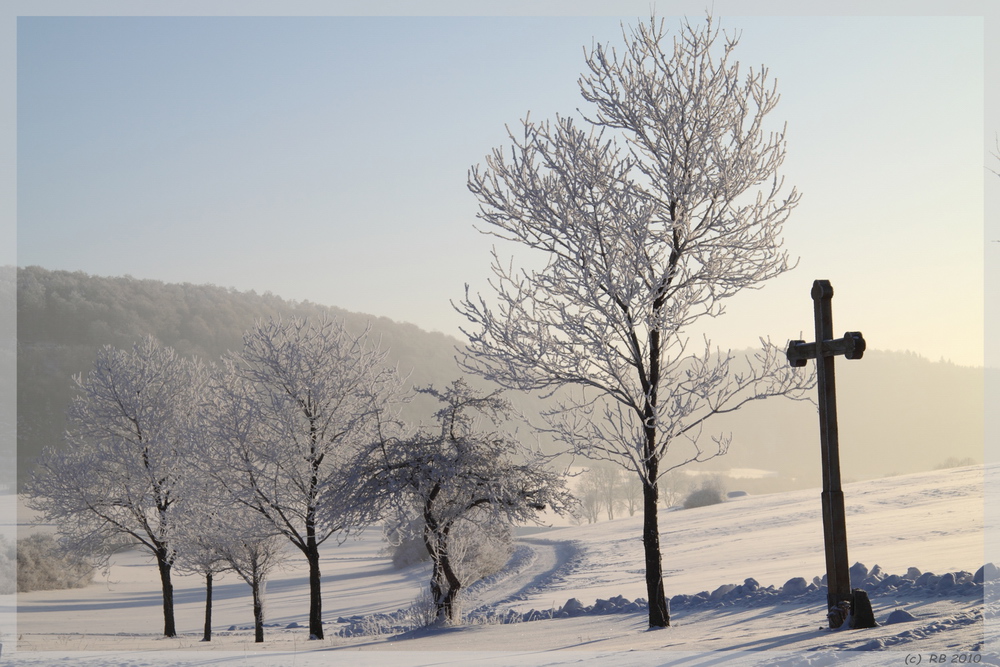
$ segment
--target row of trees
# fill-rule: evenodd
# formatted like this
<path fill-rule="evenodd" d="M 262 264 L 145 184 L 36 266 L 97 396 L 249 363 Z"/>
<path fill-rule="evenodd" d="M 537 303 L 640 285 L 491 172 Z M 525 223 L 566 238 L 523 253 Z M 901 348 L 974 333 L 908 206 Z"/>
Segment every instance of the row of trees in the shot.
<path fill-rule="evenodd" d="M 351 335 L 339 321 L 273 320 L 261 322 L 244 336 L 244 347 L 211 366 L 178 355 L 149 336 L 128 350 L 102 347 L 89 374 L 74 378 L 78 393 L 71 406 L 65 447 L 46 449 L 26 490 L 31 506 L 58 525 L 66 548 L 107 562 L 115 548 L 141 547 L 155 558 L 162 586 L 165 636 L 175 636 L 171 574 L 177 569 L 200 573 L 207 580 L 205 639 L 210 637 L 212 580 L 220 571 L 233 570 L 252 587 L 257 640 L 263 641 L 262 589 L 269 572 L 284 557 L 283 548 L 292 544 L 307 561 L 309 570 L 309 634 L 323 639 L 320 546 L 398 511 L 418 510 L 424 542 L 434 562 L 431 590 L 441 619 L 454 620 L 461 583 L 450 564 L 449 539 L 456 527 L 529 521 L 546 505 L 561 513 L 572 502 L 559 477 L 545 467 L 546 460 L 498 430 L 510 414 L 510 406 L 496 394 L 481 395 L 459 380 L 444 391 L 424 389 L 445 405 L 435 417 L 436 429 L 410 428 L 398 418 L 398 409 L 408 398 L 402 377 L 384 362 L 386 354 L 368 342 L 368 331 Z M 480 435 L 478 416 L 485 416 L 495 428 Z"/>
<path fill-rule="evenodd" d="M 599 521 L 602 514 L 609 520 L 624 516 L 634 516 L 642 507 L 642 487 L 636 476 L 626 469 L 606 463 L 588 466 L 574 487 L 577 504 L 573 517 L 580 522 L 594 523 Z M 705 488 L 714 489 L 717 495 L 725 495 L 721 478 L 711 478 L 698 489 L 694 489 L 694 479 L 678 471 L 660 477 L 663 483 L 660 499 L 662 506 L 668 508 L 681 505 L 687 507 L 690 496 Z"/>
<path fill-rule="evenodd" d="M 622 468 L 606 464 L 589 467 L 584 473 L 574 489 L 578 500 L 577 518 L 588 523 L 598 522 L 602 511 L 608 520 L 613 520 L 623 512 L 632 517 L 640 507 L 642 497 L 641 486 L 635 477 Z"/>

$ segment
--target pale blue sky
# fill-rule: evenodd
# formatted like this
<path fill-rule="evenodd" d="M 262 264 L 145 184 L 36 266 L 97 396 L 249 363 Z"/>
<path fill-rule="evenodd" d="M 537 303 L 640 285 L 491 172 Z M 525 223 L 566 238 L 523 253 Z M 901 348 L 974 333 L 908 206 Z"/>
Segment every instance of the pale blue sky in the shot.
<path fill-rule="evenodd" d="M 95 5 L 104 16 L 60 17 L 68 3 L 32 3 L 48 16 L 17 19 L 17 264 L 253 289 L 403 320 L 458 336 L 459 319 L 448 304 L 463 294 L 463 283 L 487 290 L 490 241 L 474 232 L 476 203 L 465 187 L 467 169 L 505 139 L 504 124 L 516 124 L 529 109 L 534 120 L 572 113 L 582 104 L 575 82 L 583 67 L 582 46 L 621 40 L 619 25 L 648 13 L 649 2 L 580 4 L 591 16 L 123 17 L 125 3 Z M 707 332 L 723 347 L 811 335 L 810 286 L 814 278 L 830 278 L 835 288 L 835 330 L 862 330 L 873 348 L 907 350 L 964 364 L 982 364 L 984 273 L 984 236 L 984 154 L 994 126 L 984 120 L 986 3 L 948 4 L 958 16 L 901 16 L 894 12 L 912 3 L 864 3 L 871 15 L 812 16 L 789 14 L 792 3 L 714 3 L 723 28 L 743 30 L 736 56 L 747 66 L 768 65 L 782 95 L 772 123 L 788 122 L 788 158 L 782 173 L 804 196 L 785 229 L 786 246 L 802 263 L 762 291 L 737 298 Z M 668 3 L 658 11 L 674 27 L 682 10 L 697 18 L 700 5 Z M 169 13 L 188 14 L 238 4 L 174 4 Z M 327 5 L 289 5 L 308 13 Z"/>

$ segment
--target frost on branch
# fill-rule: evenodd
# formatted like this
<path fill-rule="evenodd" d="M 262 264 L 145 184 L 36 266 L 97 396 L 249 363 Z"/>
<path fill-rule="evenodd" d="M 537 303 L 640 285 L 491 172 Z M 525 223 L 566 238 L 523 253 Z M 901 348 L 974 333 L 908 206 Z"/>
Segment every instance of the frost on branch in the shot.
<path fill-rule="evenodd" d="M 469 351 L 461 360 L 465 368 L 505 387 L 559 394 L 562 403 L 549 414 L 549 429 L 575 451 L 616 462 L 639 475 L 644 488 L 646 562 L 651 626 L 670 624 L 662 582 L 655 508 L 659 481 L 671 468 L 726 452 L 730 439 L 719 434 L 708 447 L 700 437 L 710 416 L 735 410 L 749 401 L 775 396 L 802 398 L 813 380 L 785 369 L 775 347 L 765 343 L 757 359 L 743 360 L 740 373 L 731 368 L 736 360 L 706 344 L 704 354 L 690 351 L 685 333 L 694 322 L 724 314 L 725 300 L 745 289 L 756 289 L 795 265 L 782 248 L 782 228 L 800 198 L 777 172 L 785 157 L 785 129 L 767 130 L 767 118 L 779 100 L 766 68 L 743 72 L 733 56 L 738 39 L 722 35 L 711 16 L 700 26 L 685 21 L 670 41 L 662 21 L 653 18 L 626 32 L 624 49 L 599 44 L 589 51 L 579 86 L 587 107 L 578 120 L 562 116 L 541 123 L 525 118 L 517 132 L 509 130 L 509 145 L 497 148 L 469 172 L 468 187 L 478 200 L 483 232 L 530 249 L 534 268 L 517 268 L 494 249 L 490 299 L 467 292 L 458 309 L 468 320 Z M 667 450 L 679 443 L 689 448 L 678 464 L 663 465 Z"/>

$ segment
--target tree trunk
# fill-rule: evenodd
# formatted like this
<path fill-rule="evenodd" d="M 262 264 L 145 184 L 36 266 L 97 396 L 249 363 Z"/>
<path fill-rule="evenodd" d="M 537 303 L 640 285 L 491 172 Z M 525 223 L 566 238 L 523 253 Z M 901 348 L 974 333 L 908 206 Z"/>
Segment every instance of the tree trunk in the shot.
<path fill-rule="evenodd" d="M 253 607 L 253 611 L 255 627 L 255 643 L 262 643 L 264 640 L 264 618 L 263 601 L 261 589 L 261 582 L 255 578 L 252 584 Z"/>
<path fill-rule="evenodd" d="M 213 580 L 213 572 L 206 572 L 206 595 L 205 616 L 203 636 L 202 641 L 211 641 L 212 630 L 211 629 Z"/>
<path fill-rule="evenodd" d="M 448 620 L 448 612 L 446 600 L 447 596 L 446 590 L 441 584 L 442 579 L 439 577 L 431 582 L 431 594 L 434 605 L 434 614 L 435 622 L 439 624 L 446 624 Z"/>
<path fill-rule="evenodd" d="M 643 539 L 650 628 L 661 628 L 670 626 L 669 607 L 664 591 L 658 522 L 658 483 L 660 458 L 656 448 L 656 432 L 658 392 L 660 381 L 660 332 L 654 328 L 649 335 L 649 378 L 643 377 L 642 382 L 646 399 L 641 417 L 644 425 L 643 462 L 645 469 L 645 477 L 642 481 L 643 487 Z M 654 313 L 660 314 L 664 303 L 664 290 L 672 280 L 678 258 L 679 239 L 677 229 L 675 225 L 673 248 L 671 252 L 669 273 L 653 304 Z M 676 208 L 671 203 L 671 216 Z"/>
<path fill-rule="evenodd" d="M 171 563 L 166 560 L 166 549 L 161 548 L 157 551 L 156 556 L 161 582 L 164 620 L 164 636 L 169 637 L 175 637 L 176 633 L 174 617 L 173 590 L 171 579 Z"/>
<path fill-rule="evenodd" d="M 441 536 L 437 521 L 433 513 L 433 504 L 440 490 L 440 485 L 435 485 L 425 501 L 423 509 L 424 526 L 423 533 L 423 539 L 425 547 L 432 561 L 432 573 L 430 583 L 430 590 L 435 609 L 435 617 L 438 622 L 444 622 L 448 620 L 446 600 L 447 595 L 443 585 L 445 581 L 442 563 L 445 548 L 446 532 Z"/>
<path fill-rule="evenodd" d="M 432 572 L 430 582 L 430 589 L 431 597 L 435 607 L 435 616 L 438 621 L 442 621 L 446 620 L 444 600 L 445 596 L 442 585 L 443 577 L 439 558 L 437 553 L 431 550 Z"/>
<path fill-rule="evenodd" d="M 309 583 L 310 593 L 309 616 L 309 625 L 310 639 L 320 640 L 324 638 L 322 623 L 321 576 L 319 562 L 319 552 L 314 537 L 309 540 L 306 556 L 309 566 Z"/>
<path fill-rule="evenodd" d="M 445 617 L 449 624 L 454 624 L 460 622 L 460 614 L 458 596 L 463 585 L 452 568 L 450 559 L 445 548 L 441 561 L 441 570 L 448 585 L 448 589 L 442 601 L 441 607 L 444 611 Z"/>
<path fill-rule="evenodd" d="M 648 599 L 649 619 L 649 627 L 670 627 L 669 605 L 664 591 L 658 522 L 658 485 L 654 477 L 651 483 L 643 483 L 644 510 L 643 531 L 643 541 L 645 560 L 645 575 Z"/>
<path fill-rule="evenodd" d="M 318 419 L 311 407 L 302 406 L 309 421 L 310 437 L 310 454 L 308 459 L 312 469 L 309 490 L 309 502 L 305 519 L 307 557 L 309 564 L 310 607 L 309 618 L 310 640 L 322 640 L 324 636 L 322 624 L 321 575 L 320 573 L 318 546 L 316 536 L 316 507 L 319 485 L 319 470 L 323 455 L 319 453 L 319 434 L 317 424 Z"/>

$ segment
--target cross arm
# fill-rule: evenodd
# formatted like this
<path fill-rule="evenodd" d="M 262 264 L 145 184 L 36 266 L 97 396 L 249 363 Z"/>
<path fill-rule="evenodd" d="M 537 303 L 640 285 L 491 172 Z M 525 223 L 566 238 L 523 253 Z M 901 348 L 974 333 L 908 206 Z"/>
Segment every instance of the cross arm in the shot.
<path fill-rule="evenodd" d="M 820 344 L 814 343 L 809 343 L 800 340 L 790 341 L 786 353 L 790 365 L 794 367 L 803 367 L 808 360 L 843 354 L 848 359 L 861 359 L 866 348 L 866 344 L 861 332 L 848 332 L 840 339 L 822 341 Z"/>

